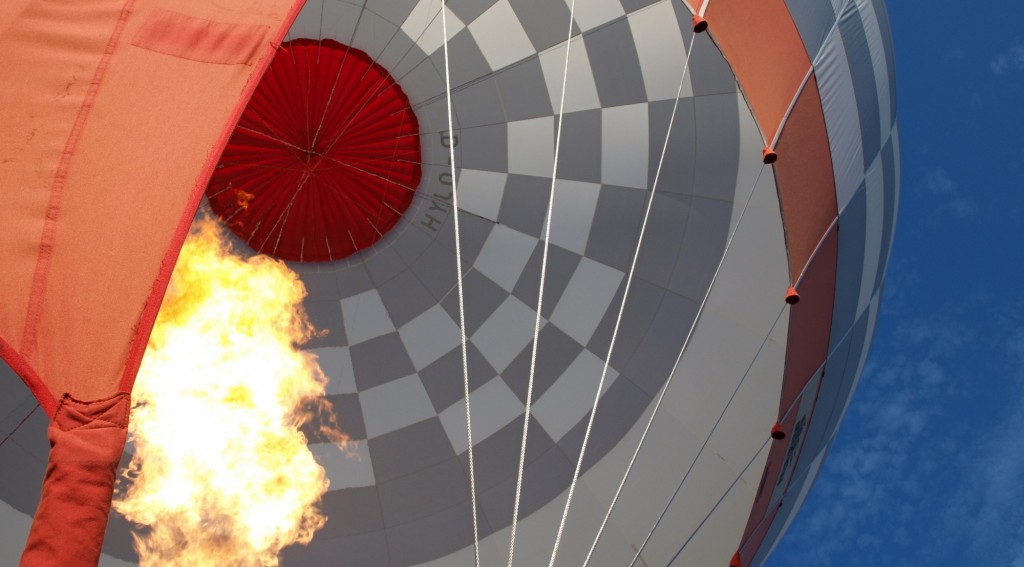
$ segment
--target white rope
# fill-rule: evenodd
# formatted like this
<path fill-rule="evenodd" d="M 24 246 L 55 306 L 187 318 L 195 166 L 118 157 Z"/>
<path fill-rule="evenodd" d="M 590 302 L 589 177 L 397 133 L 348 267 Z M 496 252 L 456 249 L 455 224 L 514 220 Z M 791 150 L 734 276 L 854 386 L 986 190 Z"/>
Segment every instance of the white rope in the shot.
<path fill-rule="evenodd" d="M 692 471 L 697 461 L 703 453 L 709 443 L 711 438 L 723 419 L 726 412 L 735 398 L 740 388 L 745 382 L 762 351 L 771 336 L 771 332 L 775 327 L 788 306 L 783 301 L 782 306 L 768 332 L 759 347 L 745 372 L 736 386 L 713 426 L 707 435 L 701 447 L 693 458 L 686 471 L 682 477 L 673 493 L 664 506 L 659 516 L 639 547 L 629 567 L 632 567 L 637 561 L 656 530 L 666 515 L 670 507 L 677 497 L 682 487 Z M 628 475 L 629 469 L 623 478 L 623 483 Z M 659 405 L 663 396 L 659 396 Z M 631 459 L 630 468 L 632 467 L 633 462 Z M 657 406 L 653 412 L 657 413 Z M 646 435 L 647 432 L 646 428 L 644 434 Z M 636 451 L 639 452 L 639 445 Z M 612 505 L 614 507 L 614 499 Z"/>
<path fill-rule="evenodd" d="M 445 71 L 445 81 L 447 108 L 447 118 L 449 137 L 449 157 L 452 188 L 452 211 L 454 226 L 457 278 L 457 288 L 459 312 L 459 323 L 465 406 L 468 460 L 472 515 L 474 550 L 474 566 L 480 567 L 479 534 L 477 512 L 472 432 L 470 405 L 470 392 L 468 370 L 467 345 L 463 286 L 459 220 L 454 148 L 454 137 L 452 117 L 452 102 L 450 82 L 449 61 L 445 1 L 441 1 L 441 13 Z"/>
<path fill-rule="evenodd" d="M 686 547 L 707 522 L 710 517 L 717 509 L 754 462 L 756 461 L 757 457 L 765 448 L 773 438 L 767 437 L 748 462 L 744 468 L 739 472 L 731 483 L 722 494 L 711 509 L 706 514 L 702 520 L 683 543 L 666 565 L 669 566 L 675 561 Z"/>
<path fill-rule="evenodd" d="M 632 455 L 625 472 L 619 484 L 584 563 L 584 566 L 588 565 L 592 555 L 619 498 L 624 485 L 635 463 L 639 452 L 644 444 L 654 420 L 657 415 L 667 391 L 672 382 L 681 359 L 687 348 L 697 325 L 702 315 L 713 287 L 719 275 L 726 256 L 731 246 L 764 170 L 764 165 L 762 165 L 741 210 L 735 226 L 732 230 L 710 283 L 703 297 L 696 314 L 667 379 L 660 391 L 652 412 L 646 424 L 638 444 Z M 639 557 L 639 550 L 636 557 Z"/>
<path fill-rule="evenodd" d="M 679 83 L 654 179 L 648 198 L 638 238 L 617 316 L 604 362 L 593 405 L 590 413 L 579 456 L 569 490 L 548 567 L 553 567 L 579 476 L 608 369 L 630 289 L 649 217 L 668 145 L 685 79 L 695 34 L 693 35 L 687 51 L 683 71 Z"/>
<path fill-rule="evenodd" d="M 556 185 L 565 98 L 574 16 L 575 0 L 570 3 L 570 14 L 566 44 L 565 57 L 557 124 L 555 134 L 554 158 L 551 179 L 551 184 L 544 227 L 543 248 L 541 260 L 541 268 L 532 348 L 523 422 L 523 429 L 517 475 L 508 559 L 507 567 L 512 567 L 521 497 L 522 482 L 524 473 L 529 421 L 531 412 L 542 309 L 550 240 L 550 230 L 553 211 L 554 194 Z"/>

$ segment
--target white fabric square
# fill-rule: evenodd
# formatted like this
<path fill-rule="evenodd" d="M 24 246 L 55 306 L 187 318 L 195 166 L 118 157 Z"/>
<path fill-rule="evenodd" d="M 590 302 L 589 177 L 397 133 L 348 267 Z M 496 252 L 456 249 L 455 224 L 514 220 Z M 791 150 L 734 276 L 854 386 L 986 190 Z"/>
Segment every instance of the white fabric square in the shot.
<path fill-rule="evenodd" d="M 349 347 L 325 347 L 309 350 L 316 355 L 319 366 L 329 380 L 326 387 L 326 394 L 348 394 L 357 392 Z"/>
<path fill-rule="evenodd" d="M 517 282 L 537 243 L 535 238 L 502 225 L 496 225 L 490 233 L 483 247 L 474 264 L 475 268 L 507 291 L 511 292 Z"/>
<path fill-rule="evenodd" d="M 398 332 L 414 366 L 418 370 L 422 369 L 461 344 L 458 326 L 452 320 L 441 305 L 437 304 L 402 327 Z"/>
<path fill-rule="evenodd" d="M 310 443 L 309 448 L 316 460 L 325 470 L 326 475 L 330 482 L 330 490 L 368 486 L 372 486 L 376 484 L 371 457 L 366 440 L 355 440 L 349 442 L 344 451 L 331 443 Z"/>
<path fill-rule="evenodd" d="M 429 55 L 441 48 L 444 42 L 442 19 L 440 12 L 442 5 L 441 0 L 420 0 L 400 28 L 411 38 Z M 445 22 L 447 29 L 447 38 L 449 42 L 459 31 L 465 28 L 464 23 L 445 5 Z"/>
<path fill-rule="evenodd" d="M 532 340 L 536 321 L 536 312 L 514 296 L 509 296 L 488 318 L 472 337 L 472 342 L 498 372 L 503 372 L 512 361 Z"/>
<path fill-rule="evenodd" d="M 598 356 L 587 350 L 583 350 L 560 378 L 556 380 L 532 406 L 531 411 L 538 421 L 553 440 L 557 442 L 591 410 L 604 363 Z M 618 376 L 617 372 L 609 366 L 602 389 L 602 396 Z"/>
<path fill-rule="evenodd" d="M 497 221 L 505 185 L 508 174 L 470 169 L 462 169 L 458 178 L 459 208 L 493 221 Z"/>
<path fill-rule="evenodd" d="M 568 74 L 566 78 L 564 113 L 599 108 L 601 106 L 588 54 L 582 36 L 575 36 L 570 45 Z M 563 77 L 565 70 L 565 42 L 560 43 L 542 53 L 539 58 L 550 98 L 553 111 L 557 114 L 561 100 Z"/>
<path fill-rule="evenodd" d="M 358 344 L 368 340 L 394 331 L 395 327 L 376 289 L 372 289 L 341 300 L 341 306 L 348 345 Z"/>
<path fill-rule="evenodd" d="M 498 70 L 533 55 L 534 49 L 531 42 L 511 6 L 508 0 L 499 0 L 468 26 L 470 32 L 492 70 Z"/>
<path fill-rule="evenodd" d="M 576 253 L 584 255 L 596 208 L 600 189 L 599 184 L 559 179 L 556 184 L 551 222 L 551 242 Z"/>
<path fill-rule="evenodd" d="M 587 344 L 608 308 L 623 277 L 623 273 L 618 270 L 584 257 L 573 274 L 552 315 L 551 321 L 579 343 L 583 345 Z"/>
<path fill-rule="evenodd" d="M 553 166 L 554 136 L 554 116 L 547 116 L 528 120 L 508 122 L 507 126 L 508 136 L 508 172 L 550 178 Z"/>
<path fill-rule="evenodd" d="M 524 406 L 501 378 L 494 378 L 470 393 L 470 407 L 472 426 L 473 444 L 477 445 L 523 414 Z M 456 454 L 460 454 L 467 450 L 465 403 L 464 398 L 442 411 L 439 416 L 443 427 Z"/>
<path fill-rule="evenodd" d="M 418 422 L 436 415 L 431 402 L 418 376 L 410 375 L 360 392 L 359 396 L 367 438 L 374 438 Z"/>
<path fill-rule="evenodd" d="M 664 2 L 630 14 L 629 20 L 649 101 L 676 99 L 686 60 L 685 46 L 672 3 Z M 691 76 L 688 71 L 683 81 L 682 97 L 693 97 Z"/>
<path fill-rule="evenodd" d="M 588 0 L 577 2 L 574 17 L 575 22 L 581 31 L 585 32 L 625 15 L 625 10 L 619 0 Z M 572 0 L 565 0 L 566 6 L 571 7 Z"/>
<path fill-rule="evenodd" d="M 864 163 L 862 133 L 851 73 L 841 36 L 838 32 L 832 34 L 823 47 L 815 68 L 833 163 L 838 211 L 842 211 L 854 196 L 864 175 Z"/>
<path fill-rule="evenodd" d="M 649 133 L 648 110 L 646 103 L 606 108 L 602 109 L 602 152 L 601 175 L 602 183 L 627 187 L 646 188 L 648 176 Z"/>

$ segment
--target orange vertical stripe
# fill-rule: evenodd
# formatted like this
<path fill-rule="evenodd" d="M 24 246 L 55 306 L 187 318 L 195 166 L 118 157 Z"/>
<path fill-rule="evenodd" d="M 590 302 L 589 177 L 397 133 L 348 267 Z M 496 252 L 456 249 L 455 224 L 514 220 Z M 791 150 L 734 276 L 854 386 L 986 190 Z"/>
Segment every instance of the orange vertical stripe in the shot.
<path fill-rule="evenodd" d="M 704 16 L 709 23 L 709 29 L 731 66 L 745 93 L 766 141 L 772 141 L 793 99 L 811 66 L 806 50 L 784 0 L 710 0 Z"/>
<path fill-rule="evenodd" d="M 831 154 L 816 78 L 812 75 L 796 102 L 780 136 L 776 148 L 780 157 L 775 166 L 777 185 L 783 212 L 789 256 L 791 281 L 795 282 L 799 279 L 816 247 L 837 216 L 837 205 Z"/>

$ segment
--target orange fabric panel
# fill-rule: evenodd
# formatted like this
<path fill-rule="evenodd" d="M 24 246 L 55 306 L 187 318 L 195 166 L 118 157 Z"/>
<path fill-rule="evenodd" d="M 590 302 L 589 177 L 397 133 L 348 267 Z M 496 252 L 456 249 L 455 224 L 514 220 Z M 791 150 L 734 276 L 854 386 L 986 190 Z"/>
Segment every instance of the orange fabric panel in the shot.
<path fill-rule="evenodd" d="M 742 547 L 738 552 L 742 566 L 747 566 L 752 565 L 754 558 L 765 538 L 779 511 L 779 507 L 775 506 L 769 511 L 767 517 L 765 517 L 754 527 L 749 535 L 744 538 L 744 543 Z"/>
<path fill-rule="evenodd" d="M 821 239 L 837 217 L 837 205 L 831 153 L 816 78 L 812 75 L 796 102 L 776 145 L 779 157 L 774 166 L 784 220 L 792 281 L 796 283 Z"/>
<path fill-rule="evenodd" d="M 123 393 L 94 402 L 81 402 L 66 396 L 62 399 L 48 430 L 51 449 L 40 500 L 21 561 L 20 567 L 94 567 L 99 561 L 110 509 L 112 492 L 120 459 L 125 445 L 130 404 L 129 394 Z"/>
<path fill-rule="evenodd" d="M 708 29 L 732 68 L 760 126 L 766 142 L 771 142 L 811 65 L 801 38 L 784 0 L 708 0 L 705 16 L 709 24 Z"/>
<path fill-rule="evenodd" d="M 791 307 L 786 359 L 779 410 L 784 430 L 790 433 L 789 443 L 779 443 L 785 446 L 782 452 L 773 446 L 765 473 L 771 488 L 780 483 L 786 454 L 790 449 L 789 444 L 796 442 L 794 459 L 788 469 L 794 472 L 798 465 L 806 435 L 794 439 L 794 426 L 800 415 L 800 403 L 807 396 L 813 396 L 815 403 L 809 414 L 813 416 L 820 387 L 804 390 L 815 374 L 821 370 L 827 357 L 835 295 L 838 242 L 838 227 L 833 225 L 821 240 L 796 286 L 801 301 Z M 750 514 L 740 552 L 745 566 L 751 561 L 761 545 L 779 507 L 771 505 L 772 491 L 766 489 L 767 494 L 760 494 Z M 787 490 L 794 477 L 790 476 L 783 490 Z"/>
<path fill-rule="evenodd" d="M 774 490 L 779 479 L 792 438 L 791 434 L 783 440 L 770 440 L 769 454 L 762 477 L 757 490 L 751 512 L 738 549 L 744 561 L 743 565 L 749 565 L 749 558 L 753 556 L 771 523 L 771 518 L 765 519 L 770 513 L 773 517 L 777 507 L 769 510 Z M 796 421 L 796 411 L 780 422 L 784 431 L 792 432 Z M 765 430 L 764 434 L 767 438 L 770 432 Z"/>
<path fill-rule="evenodd" d="M 133 45 L 147 49 L 196 61 L 214 63 L 251 65 L 259 55 L 263 39 L 269 31 L 267 26 L 217 22 L 165 10 L 156 10 L 132 41 Z"/>
<path fill-rule="evenodd" d="M 797 286 L 801 301 L 791 307 L 785 369 L 779 411 L 780 416 L 786 414 L 798 398 L 809 381 L 823 364 L 828 354 L 828 349 L 835 295 L 838 242 L 838 230 L 834 226 L 823 239 Z"/>
<path fill-rule="evenodd" d="M 14 4 L 0 3 L 0 21 L 6 25 L 0 29 L 0 66 L 4 71 L 4 80 L 0 81 L 0 177 L 3 204 L 0 208 L 0 257 L 4 266 L 0 273 L 0 289 L 4 290 L 0 304 L 0 336 L 16 351 L 21 351 L 31 287 L 39 255 L 39 243 L 51 198 L 51 187 L 97 66 L 121 8 L 123 0 L 110 0 L 67 4 L 23 0 Z"/>
<path fill-rule="evenodd" d="M 67 392 L 80 399 L 99 399 L 130 388 L 177 254 L 216 160 L 258 79 L 301 5 L 300 0 L 249 0 L 233 3 L 177 0 L 173 10 L 232 30 L 233 40 L 202 48 L 206 56 L 241 64 L 210 63 L 140 48 L 130 43 L 159 8 L 156 0 L 107 0 L 85 3 L 32 0 L 14 17 L 0 4 L 8 28 L 0 30 L 0 64 L 9 78 L 0 89 L 0 106 L 5 125 L 0 143 L 4 184 L 0 189 L 0 251 L 6 266 L 0 278 L 4 296 L 0 306 L 0 338 L 20 360 L 12 365 L 27 382 L 41 381 L 54 398 Z M 257 60 L 254 65 L 250 42 L 239 40 L 238 30 L 260 34 Z"/>

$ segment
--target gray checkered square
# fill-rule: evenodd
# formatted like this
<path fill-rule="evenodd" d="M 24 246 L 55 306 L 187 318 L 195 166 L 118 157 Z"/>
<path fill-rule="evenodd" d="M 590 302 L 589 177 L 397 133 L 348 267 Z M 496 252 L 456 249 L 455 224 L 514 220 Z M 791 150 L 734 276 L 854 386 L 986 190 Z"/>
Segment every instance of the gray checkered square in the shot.
<path fill-rule="evenodd" d="M 520 120 L 553 115 L 552 105 L 550 101 L 542 68 L 538 57 L 532 57 L 499 73 L 496 77 L 497 85 L 505 110 L 506 117 L 508 121 Z"/>
<path fill-rule="evenodd" d="M 353 346 L 350 350 L 357 387 L 362 391 L 415 373 L 415 369 L 403 344 L 397 332 L 393 332 Z"/>
<path fill-rule="evenodd" d="M 424 387 L 437 413 L 449 407 L 464 397 L 463 371 L 461 357 L 461 348 L 454 348 L 419 372 Z M 470 392 L 474 391 L 480 386 L 494 378 L 497 374 L 486 359 L 472 343 L 467 343 L 467 362 L 470 386 Z"/>
<path fill-rule="evenodd" d="M 533 395 L 535 400 L 544 394 L 551 385 L 561 378 L 564 372 L 584 348 L 556 325 L 546 324 L 541 329 L 535 370 Z M 530 362 L 533 346 L 532 340 L 522 350 L 502 374 L 502 378 L 524 405 L 528 386 Z"/>
<path fill-rule="evenodd" d="M 566 288 L 581 259 L 580 255 L 555 245 L 549 245 L 548 254 L 548 262 L 545 277 L 544 303 L 542 307 L 542 316 L 546 318 L 550 317 Z M 540 271 L 543 252 L 543 242 L 538 242 L 529 260 L 524 267 L 512 293 L 525 304 L 535 306 L 537 303 L 540 279 Z"/>

